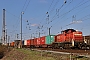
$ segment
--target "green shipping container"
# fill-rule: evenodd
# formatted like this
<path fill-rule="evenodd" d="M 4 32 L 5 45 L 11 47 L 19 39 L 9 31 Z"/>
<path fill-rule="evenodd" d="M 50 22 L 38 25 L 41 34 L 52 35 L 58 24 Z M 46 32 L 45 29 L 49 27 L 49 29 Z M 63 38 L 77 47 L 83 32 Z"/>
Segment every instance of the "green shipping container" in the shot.
<path fill-rule="evenodd" d="M 54 36 L 56 35 L 49 35 L 45 37 L 47 38 L 46 39 L 45 43 L 48 44 L 52 44 L 53 41 L 54 43 Z"/>

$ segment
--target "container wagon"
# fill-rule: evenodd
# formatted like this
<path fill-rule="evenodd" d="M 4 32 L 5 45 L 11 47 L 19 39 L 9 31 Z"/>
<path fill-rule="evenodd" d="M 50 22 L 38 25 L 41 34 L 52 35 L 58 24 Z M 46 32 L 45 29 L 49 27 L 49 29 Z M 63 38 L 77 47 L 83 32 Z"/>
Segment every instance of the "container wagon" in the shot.
<path fill-rule="evenodd" d="M 56 35 L 48 35 L 48 37 L 47 35 L 45 39 L 47 39 L 45 41 L 47 42 L 45 42 L 47 46 L 48 47 L 52 47 L 52 43 L 55 42 L 54 36 Z"/>
<path fill-rule="evenodd" d="M 24 40 L 24 47 L 26 48 L 30 48 L 31 43 L 30 45 L 31 42 L 29 38 L 28 40 Z"/>
<path fill-rule="evenodd" d="M 41 47 L 39 48 L 43 47 L 45 48 L 46 47 L 51 47 L 51 46 L 54 41 L 54 36 L 56 35 L 47 35 L 49 36 L 44 36 L 37 38 L 34 39 L 34 46 L 37 47 Z"/>
<path fill-rule="evenodd" d="M 34 39 L 30 39 L 30 48 L 34 48 L 35 47 L 34 43 Z"/>

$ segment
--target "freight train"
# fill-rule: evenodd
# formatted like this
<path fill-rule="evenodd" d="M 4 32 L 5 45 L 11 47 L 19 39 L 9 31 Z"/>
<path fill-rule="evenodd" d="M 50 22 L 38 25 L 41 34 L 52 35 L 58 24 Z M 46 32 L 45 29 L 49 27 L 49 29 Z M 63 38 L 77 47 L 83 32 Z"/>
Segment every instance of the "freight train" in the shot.
<path fill-rule="evenodd" d="M 23 47 L 35 48 L 38 47 L 38 48 L 41 47 L 46 48 L 44 47 L 48 48 L 57 49 L 55 48 L 62 49 L 77 49 L 75 48 L 80 49 L 90 49 L 90 45 L 87 45 L 87 44 L 83 38 L 83 35 L 81 31 L 79 31 L 72 29 L 67 29 L 62 31 L 61 30 L 61 34 L 53 35 L 44 36 L 32 39 L 24 40 L 23 43 Z M 13 43 L 12 45 L 14 45 Z"/>

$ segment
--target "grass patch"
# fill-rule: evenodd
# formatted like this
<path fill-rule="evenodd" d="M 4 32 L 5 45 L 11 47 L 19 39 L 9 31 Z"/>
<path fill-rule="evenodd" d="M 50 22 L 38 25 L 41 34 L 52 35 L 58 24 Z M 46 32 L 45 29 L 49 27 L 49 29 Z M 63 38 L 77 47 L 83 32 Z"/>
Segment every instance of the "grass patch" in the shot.
<path fill-rule="evenodd" d="M 10 52 L 3 60 L 70 60 L 70 55 L 61 54 L 53 53 L 46 52 L 40 51 L 35 51 L 24 49 L 14 49 L 11 51 Z M 89 58 L 84 58 L 86 57 L 80 58 L 75 58 L 77 57 L 72 55 L 72 59 L 76 60 L 74 59 L 83 60 L 89 60 Z"/>
<path fill-rule="evenodd" d="M 19 51 L 25 53 L 23 54 L 27 54 L 27 56 L 26 58 L 25 56 L 23 60 L 56 60 L 52 57 L 46 57 L 46 54 L 44 52 L 45 56 L 42 55 L 41 57 L 41 52 L 34 51 L 21 49 L 18 49 Z"/>

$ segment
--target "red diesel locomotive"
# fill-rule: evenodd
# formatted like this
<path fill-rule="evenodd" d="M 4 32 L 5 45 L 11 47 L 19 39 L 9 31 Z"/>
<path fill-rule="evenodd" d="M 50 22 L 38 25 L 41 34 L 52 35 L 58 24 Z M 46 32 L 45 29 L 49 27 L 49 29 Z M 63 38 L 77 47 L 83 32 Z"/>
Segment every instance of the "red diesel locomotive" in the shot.
<path fill-rule="evenodd" d="M 68 29 L 60 32 L 62 33 L 55 36 L 55 41 L 54 43 L 53 41 L 52 48 L 57 48 L 64 49 L 71 48 L 69 49 L 74 48 L 83 49 L 87 49 L 88 48 L 89 50 L 89 45 L 87 45 L 84 41 L 83 36 L 81 31 L 79 31 L 72 29 Z"/>

